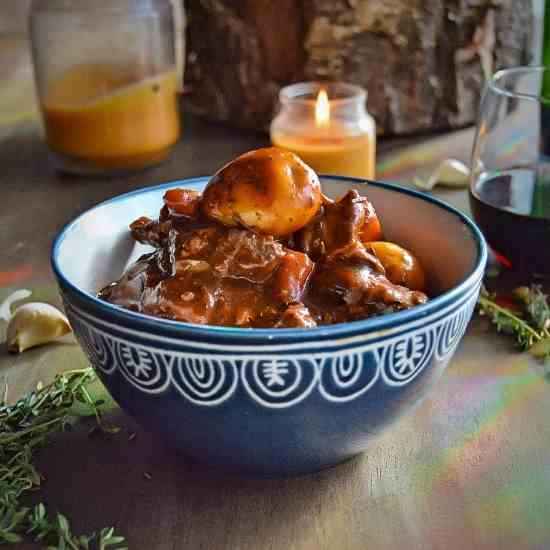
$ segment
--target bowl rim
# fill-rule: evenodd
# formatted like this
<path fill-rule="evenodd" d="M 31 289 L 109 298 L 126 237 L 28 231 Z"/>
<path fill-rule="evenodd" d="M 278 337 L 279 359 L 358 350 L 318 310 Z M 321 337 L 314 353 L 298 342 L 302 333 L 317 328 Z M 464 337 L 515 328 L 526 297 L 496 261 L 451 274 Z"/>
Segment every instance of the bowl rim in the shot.
<path fill-rule="evenodd" d="M 51 249 L 50 260 L 53 271 L 61 286 L 67 287 L 84 302 L 120 321 L 122 326 L 129 323 L 145 331 L 158 334 L 164 331 L 202 340 L 225 340 L 234 338 L 258 342 L 281 343 L 289 341 L 307 341 L 323 339 L 333 339 L 351 334 L 381 332 L 428 316 L 439 311 L 454 302 L 474 287 L 481 279 L 485 269 L 488 255 L 487 246 L 481 231 L 471 218 L 456 208 L 443 201 L 425 193 L 395 184 L 345 176 L 319 174 L 319 179 L 324 180 L 342 181 L 355 185 L 374 186 L 394 192 L 402 193 L 433 204 L 458 218 L 468 229 L 475 240 L 477 256 L 473 269 L 460 283 L 424 304 L 418 305 L 410 309 L 350 322 L 326 325 L 306 329 L 300 328 L 243 328 L 196 324 L 159 318 L 136 312 L 108 303 L 85 291 L 72 282 L 65 275 L 59 261 L 59 253 L 64 240 L 72 229 L 86 216 L 96 210 L 113 203 L 123 201 L 133 196 L 179 186 L 200 184 L 208 181 L 211 176 L 201 176 L 172 181 L 142 188 L 121 194 L 101 202 L 86 210 L 63 226 L 54 239 Z"/>

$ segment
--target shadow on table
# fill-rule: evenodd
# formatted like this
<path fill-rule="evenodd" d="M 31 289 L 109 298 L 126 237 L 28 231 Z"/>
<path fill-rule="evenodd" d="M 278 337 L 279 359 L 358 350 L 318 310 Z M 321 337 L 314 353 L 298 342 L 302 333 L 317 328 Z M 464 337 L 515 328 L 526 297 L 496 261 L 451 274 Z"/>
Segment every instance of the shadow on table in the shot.
<path fill-rule="evenodd" d="M 101 436 L 89 437 L 85 425 L 76 432 L 61 435 L 40 455 L 39 466 L 46 479 L 43 490 L 32 499 L 37 502 L 43 500 L 54 510 L 58 510 L 70 517 L 76 532 L 93 531 L 112 524 L 128 539 L 129 548 L 206 548 L 210 549 L 235 548 L 289 548 L 298 541 L 307 541 L 314 538 L 325 522 L 322 516 L 329 514 L 332 519 L 337 508 L 340 514 L 351 508 L 352 482 L 362 459 L 357 458 L 334 468 L 313 475 L 293 478 L 267 479 L 230 475 L 196 464 L 169 450 L 154 436 L 142 431 L 122 411 L 116 410 L 112 420 L 123 427 L 123 431 L 110 439 Z M 342 528 L 345 528 L 345 517 L 341 517 Z"/>

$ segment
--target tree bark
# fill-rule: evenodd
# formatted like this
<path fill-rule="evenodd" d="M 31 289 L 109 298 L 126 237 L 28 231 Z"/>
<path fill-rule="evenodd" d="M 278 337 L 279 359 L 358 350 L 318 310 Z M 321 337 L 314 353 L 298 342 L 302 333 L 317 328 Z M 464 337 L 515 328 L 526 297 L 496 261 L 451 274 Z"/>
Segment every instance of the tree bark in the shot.
<path fill-rule="evenodd" d="M 474 122 L 485 76 L 498 68 L 528 63 L 531 49 L 532 6 L 529 0 L 194 0 L 186 3 L 188 22 L 188 54 L 185 79 L 189 90 L 188 103 L 194 111 L 212 119 L 243 127 L 267 129 L 276 108 L 278 90 L 288 83 L 305 80 L 341 80 L 363 85 L 368 91 L 368 109 L 375 116 L 380 134 L 405 134 L 428 130 L 462 126 Z"/>

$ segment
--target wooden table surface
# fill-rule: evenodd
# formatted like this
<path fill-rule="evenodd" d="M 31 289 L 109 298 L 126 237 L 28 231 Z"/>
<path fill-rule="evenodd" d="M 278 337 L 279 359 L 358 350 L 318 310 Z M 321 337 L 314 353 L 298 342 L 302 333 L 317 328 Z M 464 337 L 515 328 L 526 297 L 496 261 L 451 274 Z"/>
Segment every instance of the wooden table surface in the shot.
<path fill-rule="evenodd" d="M 115 408 L 110 417 L 126 429 L 111 440 L 87 437 L 84 429 L 61 435 L 40 454 L 40 466 L 47 480 L 37 497 L 70 517 L 77 532 L 94 530 L 113 523 L 132 549 L 285 550 L 383 550 L 550 549 L 550 388 L 543 368 L 514 351 L 508 340 L 493 333 L 485 324 L 475 319 L 433 395 L 423 405 L 379 437 L 367 453 L 343 465 L 315 475 L 298 478 L 270 480 L 225 475 L 188 462 L 170 452 L 154 436 L 141 430 L 121 411 Z M 40 135 L 25 44 L 21 36 L 0 36 L 0 299 L 16 288 L 33 288 L 36 298 L 59 303 L 48 261 L 50 241 L 63 224 L 98 201 L 126 191 L 156 183 L 209 173 L 237 154 L 267 142 L 265 135 L 247 134 L 184 116 L 185 133 L 172 159 L 161 166 L 130 177 L 111 179 L 87 179 L 57 175 L 51 168 Z M 378 177 L 407 184 L 412 174 L 427 174 L 442 157 L 451 156 L 467 160 L 472 137 L 472 129 L 420 141 L 404 149 L 393 142 L 382 142 Z M 10 356 L 0 345 L 0 379 L 7 379 L 12 400 L 32 388 L 39 380 L 48 381 L 60 370 L 85 365 L 84 357 L 78 346 L 58 345 L 32 350 L 20 356 Z M 464 190 L 434 193 L 466 211 L 468 207 Z M 130 441 L 127 435 L 135 430 L 137 437 Z"/>

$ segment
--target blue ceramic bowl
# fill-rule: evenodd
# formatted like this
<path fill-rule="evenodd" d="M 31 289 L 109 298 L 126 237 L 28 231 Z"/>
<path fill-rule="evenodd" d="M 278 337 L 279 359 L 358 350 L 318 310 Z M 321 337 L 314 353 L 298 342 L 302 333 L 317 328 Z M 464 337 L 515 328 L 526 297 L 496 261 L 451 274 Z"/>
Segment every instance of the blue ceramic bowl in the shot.
<path fill-rule="evenodd" d="M 202 326 L 158 319 L 131 312 L 98 300 L 94 294 L 107 283 L 118 278 L 127 265 L 149 249 L 132 241 L 127 225 L 141 215 L 157 217 L 165 190 L 178 186 L 202 190 L 208 178 L 178 181 L 129 193 L 97 205 L 66 226 L 56 238 L 52 252 L 52 264 L 67 312 L 81 346 L 116 401 L 143 426 L 160 434 L 172 446 L 199 461 L 229 469 L 266 474 L 295 474 L 315 471 L 338 463 L 367 449 L 374 435 L 421 402 L 450 361 L 472 315 L 480 287 L 487 254 L 483 238 L 474 224 L 463 214 L 428 196 L 395 186 L 340 177 L 322 177 L 324 193 L 336 198 L 352 187 L 367 195 L 376 207 L 387 237 L 413 251 L 424 265 L 437 296 L 428 303 L 406 311 L 360 321 L 309 329 L 246 329 Z"/>

